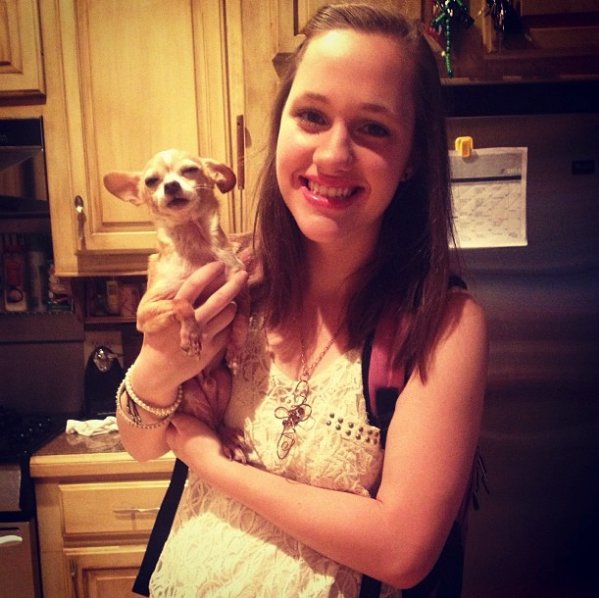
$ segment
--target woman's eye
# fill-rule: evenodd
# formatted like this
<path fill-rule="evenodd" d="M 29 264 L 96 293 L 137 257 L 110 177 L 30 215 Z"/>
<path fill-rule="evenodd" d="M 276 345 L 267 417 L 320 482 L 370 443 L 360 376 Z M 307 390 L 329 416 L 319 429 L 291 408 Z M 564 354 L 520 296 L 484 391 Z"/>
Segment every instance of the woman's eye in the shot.
<path fill-rule="evenodd" d="M 389 136 L 390 132 L 386 127 L 377 123 L 370 123 L 363 125 L 362 130 L 366 135 L 374 137 L 378 137 L 380 138 Z"/>
<path fill-rule="evenodd" d="M 301 110 L 296 113 L 296 117 L 304 126 L 311 127 L 316 127 L 324 125 L 326 121 L 322 114 L 317 111 L 313 110 Z"/>

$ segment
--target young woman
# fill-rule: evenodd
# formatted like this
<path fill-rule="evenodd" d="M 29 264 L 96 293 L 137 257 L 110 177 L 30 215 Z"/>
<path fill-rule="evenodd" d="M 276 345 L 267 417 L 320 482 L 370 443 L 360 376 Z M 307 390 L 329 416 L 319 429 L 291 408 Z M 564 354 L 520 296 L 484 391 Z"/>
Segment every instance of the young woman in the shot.
<path fill-rule="evenodd" d="M 487 341 L 483 311 L 469 294 L 451 288 L 448 240 L 452 230 L 446 143 L 436 62 L 419 30 L 399 16 L 357 4 L 321 8 L 305 29 L 306 39 L 292 60 L 274 108 L 271 147 L 262 182 L 255 247 L 262 278 L 252 286 L 253 301 L 250 328 L 226 416 L 226 425 L 242 429 L 248 450 L 248 465 L 225 459 L 217 433 L 183 413 L 164 419 L 183 381 L 198 373 L 225 344 L 235 311 L 234 298 L 246 282 L 244 273 L 225 281 L 222 267 L 215 263 L 202 268 L 182 286 L 179 296 L 206 299 L 195 312 L 204 329 L 203 348 L 199 361 L 181 354 L 176 327 L 158 335 L 147 335 L 128 379 L 135 394 L 160 411 L 153 413 L 140 409 L 141 425 L 123 416 L 129 396 L 123 392 L 119 419 L 124 445 L 138 459 L 152 458 L 171 448 L 191 469 L 176 521 L 151 582 L 152 596 L 274 596 L 358 596 L 362 572 L 385 582 L 383 595 L 398 595 L 424 578 L 438 559 L 466 492 L 478 438 L 486 375 Z M 380 445 L 380 430 L 369 423 L 362 385 L 362 348 L 382 314 L 392 312 L 404 333 L 395 361 L 405 368 L 406 378 L 388 430 L 385 449 Z"/>

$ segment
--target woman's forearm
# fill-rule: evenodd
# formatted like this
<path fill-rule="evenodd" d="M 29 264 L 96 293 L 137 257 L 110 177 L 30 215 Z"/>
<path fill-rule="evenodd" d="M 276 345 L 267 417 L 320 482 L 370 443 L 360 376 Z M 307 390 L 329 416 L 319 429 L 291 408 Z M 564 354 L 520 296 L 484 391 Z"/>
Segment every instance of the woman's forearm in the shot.
<path fill-rule="evenodd" d="M 137 461 L 146 461 L 161 456 L 169 450 L 166 440 L 166 431 L 169 424 L 168 418 L 156 416 L 136 406 L 131 404 L 131 400 L 126 390 L 122 385 L 116 398 L 117 402 L 116 414 L 122 445 Z M 172 392 L 166 393 L 161 396 L 153 395 L 153 399 L 158 401 L 156 405 L 169 406 L 177 400 L 177 393 L 176 389 Z M 131 413 L 132 406 L 136 411 Z"/>
<path fill-rule="evenodd" d="M 313 486 L 296 482 L 259 469 L 224 459 L 218 463 L 212 461 L 212 467 L 203 460 L 200 466 L 200 475 L 208 482 L 253 510 L 295 538 L 328 557 L 353 569 L 363 572 L 397 587 L 407 587 L 417 582 L 422 576 L 420 555 L 410 547 L 409 529 L 416 529 L 417 523 L 406 526 L 404 532 L 398 531 L 401 527 L 396 511 L 377 499 Z"/>

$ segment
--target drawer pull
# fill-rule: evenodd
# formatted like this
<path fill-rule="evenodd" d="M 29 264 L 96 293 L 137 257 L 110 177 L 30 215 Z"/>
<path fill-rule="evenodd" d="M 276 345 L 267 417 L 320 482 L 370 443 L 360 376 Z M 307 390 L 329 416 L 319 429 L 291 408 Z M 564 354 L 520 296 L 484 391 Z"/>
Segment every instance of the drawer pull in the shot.
<path fill-rule="evenodd" d="M 146 514 L 153 514 L 158 513 L 159 507 L 146 508 L 134 507 L 124 507 L 122 508 L 114 508 L 112 512 L 116 515 L 123 515 Z"/>
<path fill-rule="evenodd" d="M 21 536 L 14 534 L 8 534 L 10 535 L 0 536 L 0 546 L 8 547 L 9 546 L 19 545 L 23 543 L 23 539 Z"/>

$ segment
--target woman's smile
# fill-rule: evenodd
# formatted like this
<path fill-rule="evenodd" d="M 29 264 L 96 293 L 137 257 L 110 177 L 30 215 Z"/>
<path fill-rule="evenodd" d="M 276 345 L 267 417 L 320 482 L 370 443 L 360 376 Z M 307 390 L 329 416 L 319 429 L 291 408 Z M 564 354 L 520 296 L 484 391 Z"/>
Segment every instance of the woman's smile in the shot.
<path fill-rule="evenodd" d="M 300 180 L 305 199 L 313 205 L 324 208 L 339 209 L 343 209 L 347 208 L 358 199 L 358 195 L 362 187 L 349 184 L 330 182 L 321 182 L 305 177 L 300 177 Z"/>

